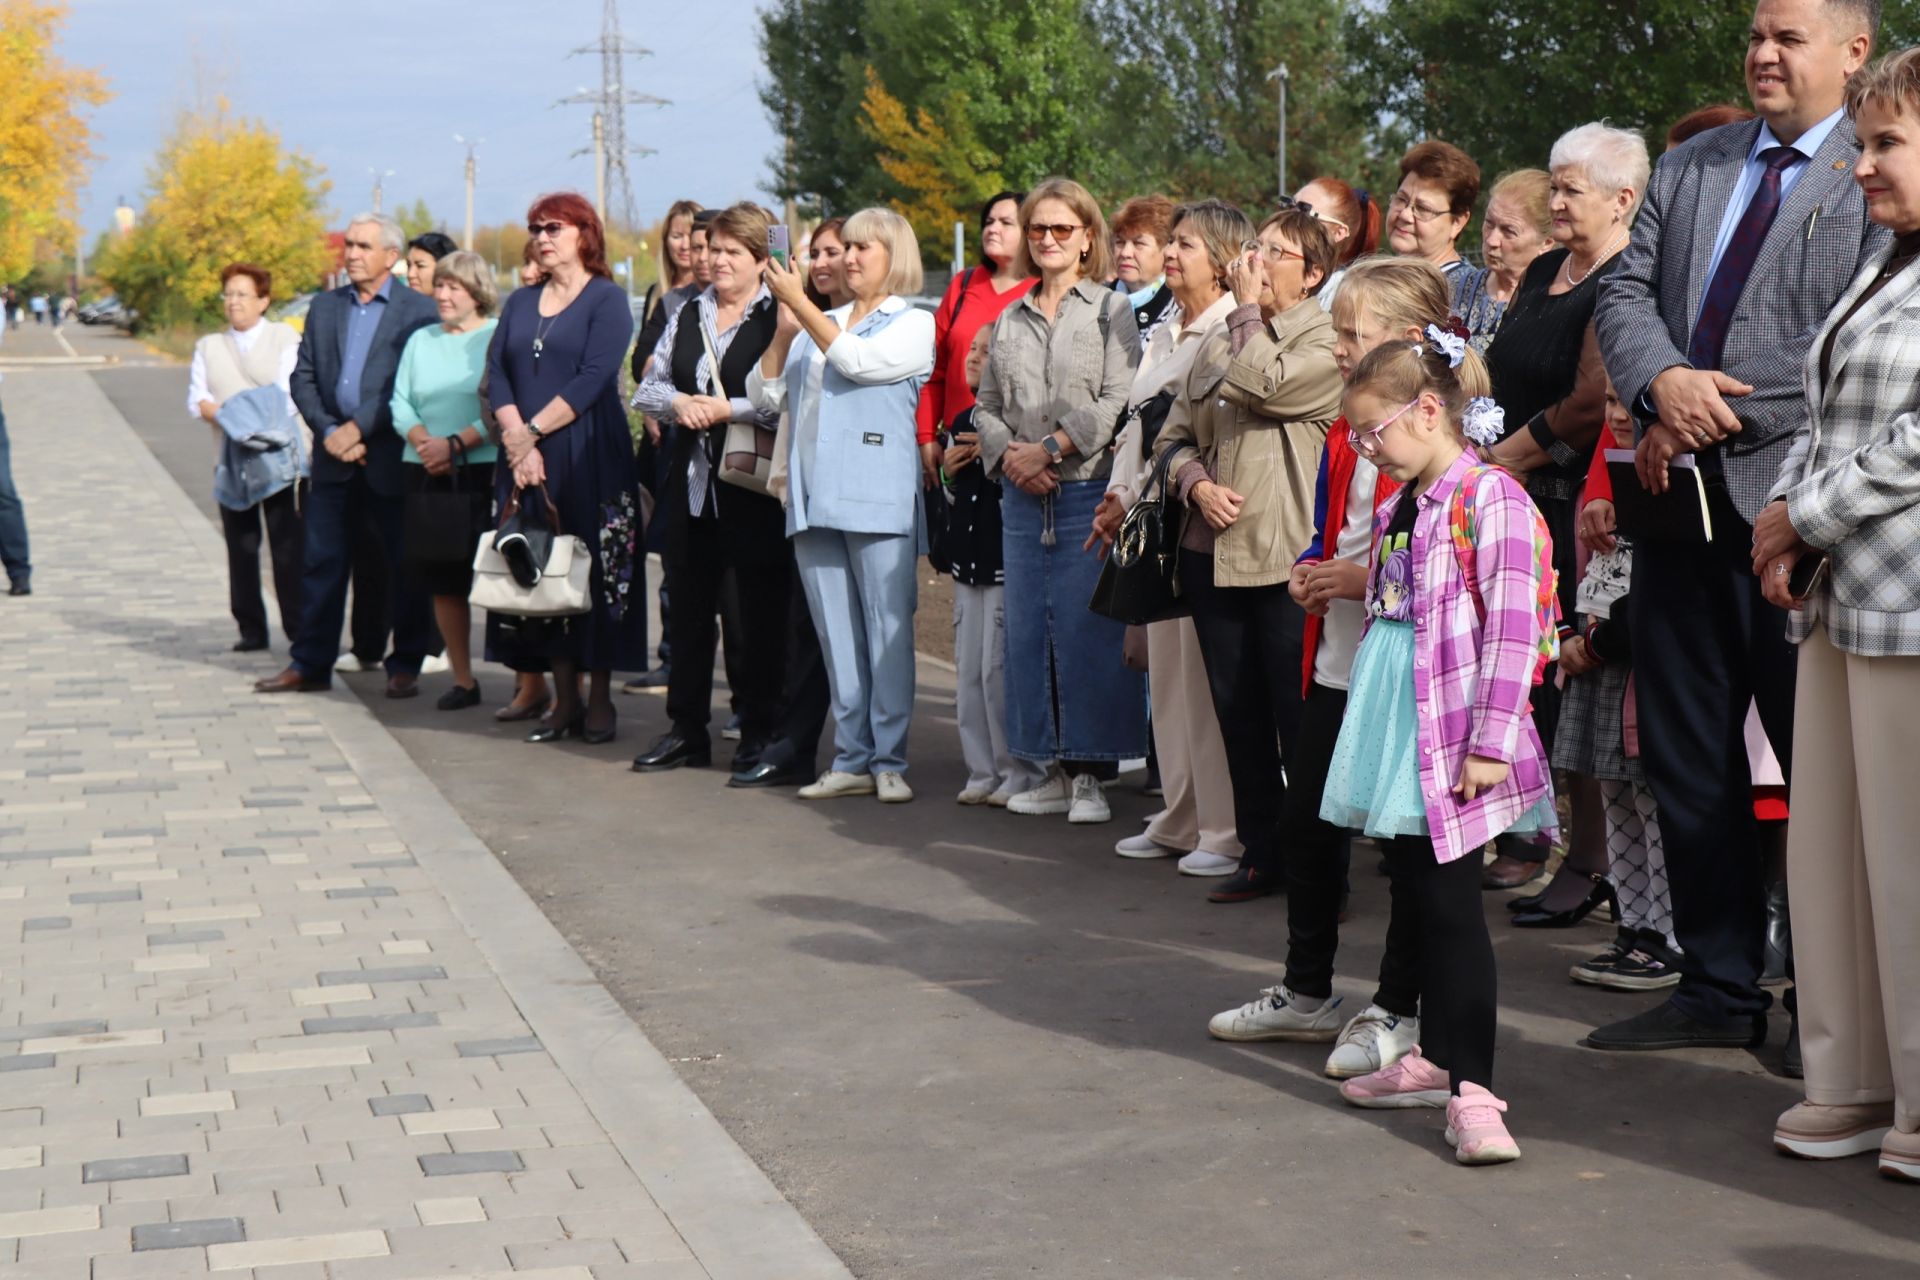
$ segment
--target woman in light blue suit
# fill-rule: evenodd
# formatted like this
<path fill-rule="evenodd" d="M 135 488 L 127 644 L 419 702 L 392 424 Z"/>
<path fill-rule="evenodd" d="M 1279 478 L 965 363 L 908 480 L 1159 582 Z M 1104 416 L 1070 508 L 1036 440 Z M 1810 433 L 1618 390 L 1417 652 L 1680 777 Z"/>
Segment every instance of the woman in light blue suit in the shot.
<path fill-rule="evenodd" d="M 870 794 L 889 804 L 913 799 L 904 775 L 915 684 L 913 621 L 923 518 L 915 414 L 919 393 L 933 366 L 934 318 L 905 301 L 923 286 L 918 243 L 907 221 L 890 210 L 875 208 L 853 214 L 843 227 L 845 273 L 855 301 L 825 313 L 805 297 L 805 275 L 775 258 L 767 261 L 764 278 L 780 305 L 776 335 L 745 388 L 757 407 L 788 414 L 786 525 L 828 669 L 836 731 L 836 757 L 828 771 L 797 793 L 806 800 Z"/>

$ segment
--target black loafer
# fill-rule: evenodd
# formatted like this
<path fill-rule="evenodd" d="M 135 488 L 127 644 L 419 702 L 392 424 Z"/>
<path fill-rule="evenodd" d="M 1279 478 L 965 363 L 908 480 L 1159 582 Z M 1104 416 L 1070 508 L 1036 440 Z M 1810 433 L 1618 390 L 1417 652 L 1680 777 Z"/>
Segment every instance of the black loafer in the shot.
<path fill-rule="evenodd" d="M 809 763 L 805 768 L 796 764 L 762 761 L 745 770 L 737 770 L 730 776 L 727 786 L 735 788 L 756 788 L 806 785 L 816 780 L 817 772 Z"/>
<path fill-rule="evenodd" d="M 243 638 L 231 646 L 231 652 L 240 653 L 263 651 L 269 649 L 269 642 L 264 639 L 255 640 Z"/>
<path fill-rule="evenodd" d="M 1612 1051 L 1642 1051 L 1696 1048 L 1749 1048 L 1763 1044 L 1766 1036 L 1766 1019 L 1759 1016 L 1723 1024 L 1702 1023 L 1667 1002 L 1635 1016 L 1590 1032 L 1584 1043 L 1590 1048 Z"/>
<path fill-rule="evenodd" d="M 437 708 L 442 711 L 455 711 L 478 705 L 481 701 L 480 689 L 477 682 L 471 687 L 453 686 L 443 693 L 437 701 Z"/>
<path fill-rule="evenodd" d="M 681 767 L 706 767 L 711 765 L 711 743 L 697 743 L 673 733 L 663 735 L 645 752 L 636 757 L 632 764 L 632 771 L 644 773 L 665 771 Z"/>
<path fill-rule="evenodd" d="M 622 693 L 638 694 L 667 688 L 670 678 L 669 667 L 663 666 L 648 671 L 638 678 L 625 682 L 622 686 Z"/>
<path fill-rule="evenodd" d="M 1282 885 L 1278 877 L 1262 874 L 1244 865 L 1207 894 L 1208 902 L 1227 904 L 1248 901 L 1280 892 Z"/>
<path fill-rule="evenodd" d="M 33 593 L 29 582 L 13 582 L 8 592 L 9 596 L 18 597 L 28 596 Z"/>

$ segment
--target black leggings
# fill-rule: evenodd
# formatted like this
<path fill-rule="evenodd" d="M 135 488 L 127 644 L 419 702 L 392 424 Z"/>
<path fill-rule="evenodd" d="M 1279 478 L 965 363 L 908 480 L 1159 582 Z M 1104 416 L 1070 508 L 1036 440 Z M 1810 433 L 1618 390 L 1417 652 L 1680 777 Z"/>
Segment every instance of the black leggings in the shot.
<path fill-rule="evenodd" d="M 1431 840 L 1421 836 L 1397 837 L 1385 846 L 1391 881 L 1392 908 L 1386 947 L 1391 958 L 1398 942 L 1400 954 L 1416 956 L 1421 977 L 1421 1055 L 1450 1073 L 1455 1095 L 1464 1081 L 1491 1089 L 1497 1009 L 1497 980 L 1493 949 L 1485 920 L 1479 851 L 1445 864 L 1437 862 Z"/>

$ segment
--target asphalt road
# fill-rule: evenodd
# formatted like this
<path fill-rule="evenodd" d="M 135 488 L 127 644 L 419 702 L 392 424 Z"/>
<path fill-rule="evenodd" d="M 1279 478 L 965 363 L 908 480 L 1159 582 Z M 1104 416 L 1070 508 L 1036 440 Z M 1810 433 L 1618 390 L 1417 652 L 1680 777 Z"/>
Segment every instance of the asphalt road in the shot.
<path fill-rule="evenodd" d="M 1114 788 L 1114 823 L 1090 829 L 953 805 L 962 778 L 945 674 L 924 663 L 911 778 L 921 798 L 900 808 L 853 800 L 808 806 L 788 793 L 726 792 L 718 769 L 632 776 L 625 760 L 664 726 L 657 698 L 624 698 L 616 747 L 528 747 L 481 710 L 439 714 L 428 697 L 386 703 L 371 675 L 348 680 L 524 885 L 696 1091 L 827 1241 L 861 1277 L 1562 1276 L 1920 1276 L 1920 1199 L 1859 1160 L 1810 1165 L 1773 1154 L 1771 1120 L 1800 1093 L 1777 1073 L 1784 1017 L 1759 1051 L 1609 1056 L 1577 1047 L 1585 1029 L 1655 1002 L 1570 984 L 1565 969 L 1604 946 L 1610 925 L 1524 934 L 1488 895 L 1502 978 L 1500 1086 L 1524 1160 L 1483 1171 L 1455 1166 L 1440 1138 L 1440 1112 L 1370 1113 L 1347 1109 L 1317 1070 L 1324 1047 L 1226 1046 L 1206 1037 L 1205 1018 L 1273 981 L 1285 933 L 1282 901 L 1218 908 L 1167 863 L 1122 862 L 1109 851 L 1150 806 L 1126 784 Z M 95 376 L 165 465 L 197 497 L 209 486 L 206 434 L 184 418 L 184 369 L 105 369 Z M 1385 883 L 1361 854 L 1337 987 L 1354 1009 L 1369 997 L 1386 915 Z M 504 672 L 482 674 L 490 708 L 508 693 Z"/>

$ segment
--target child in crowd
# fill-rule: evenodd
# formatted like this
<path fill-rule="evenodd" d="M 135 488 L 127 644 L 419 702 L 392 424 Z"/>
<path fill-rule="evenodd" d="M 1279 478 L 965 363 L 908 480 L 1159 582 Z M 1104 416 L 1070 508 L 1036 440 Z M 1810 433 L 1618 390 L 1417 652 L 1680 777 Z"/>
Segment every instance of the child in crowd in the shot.
<path fill-rule="evenodd" d="M 1467 445 L 1498 439 L 1499 411 L 1488 399 L 1468 400 L 1459 367 L 1471 357 L 1463 338 L 1435 326 L 1420 343 L 1393 341 L 1376 348 L 1355 368 L 1344 400 L 1353 446 L 1404 487 L 1381 507 L 1375 521 L 1375 554 L 1367 592 L 1368 625 L 1352 668 L 1349 704 L 1326 780 L 1321 817 L 1382 840 L 1393 880 L 1394 909 L 1389 931 L 1413 937 L 1423 986 L 1422 1044 L 1392 1065 L 1341 1086 L 1347 1101 L 1365 1107 L 1447 1106 L 1446 1138 L 1462 1164 L 1499 1163 L 1520 1155 L 1501 1118 L 1508 1105 L 1491 1092 L 1496 1016 L 1496 972 L 1482 905 L 1480 850 L 1502 832 L 1551 831 L 1556 824 L 1549 767 L 1528 711 L 1529 692 L 1556 648 L 1555 583 L 1546 526 L 1522 487 L 1509 473 L 1478 463 Z"/>
<path fill-rule="evenodd" d="M 999 483 L 983 472 L 970 404 L 951 424 L 941 475 L 948 511 L 946 548 L 954 581 L 955 662 L 957 671 L 956 714 L 968 780 L 956 798 L 960 804 L 1004 807 L 1011 796 L 1038 786 L 1044 781 L 1043 769 L 1008 754 L 1005 728 L 1003 563 Z M 986 325 L 973 337 L 963 368 L 968 387 L 977 390 L 987 363 L 992 326 Z"/>
<path fill-rule="evenodd" d="M 1615 533 L 1611 483 L 1604 456 L 1608 439 L 1603 437 L 1587 480 L 1577 534 L 1590 554 L 1578 591 L 1579 628 L 1562 641 L 1560 667 L 1567 680 L 1553 754 L 1554 766 L 1600 780 L 1618 930 L 1612 945 L 1598 955 L 1571 968 L 1574 981 L 1622 990 L 1655 990 L 1678 984 L 1680 952 L 1672 931 L 1670 897 L 1655 803 L 1643 774 L 1637 750 L 1626 731 L 1632 657 L 1629 630 L 1632 545 Z M 1613 448 L 1632 448 L 1633 428 L 1630 412 L 1608 385 L 1605 410 Z"/>

